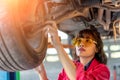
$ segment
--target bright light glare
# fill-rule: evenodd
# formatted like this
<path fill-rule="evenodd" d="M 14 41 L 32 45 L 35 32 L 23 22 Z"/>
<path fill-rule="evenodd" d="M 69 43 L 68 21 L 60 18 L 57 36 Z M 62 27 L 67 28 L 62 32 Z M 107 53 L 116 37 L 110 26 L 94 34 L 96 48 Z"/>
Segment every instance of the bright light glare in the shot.
<path fill-rule="evenodd" d="M 59 61 L 59 59 L 57 55 L 57 50 L 56 52 L 55 48 L 48 48 L 47 50 L 47 54 L 50 54 L 48 55 L 47 55 L 46 60 L 50 62 L 54 62 Z M 70 52 L 70 50 L 69 49 L 65 49 L 66 53 L 71 53 Z M 68 54 L 68 55 L 72 60 L 72 57 Z"/>
<path fill-rule="evenodd" d="M 47 50 L 47 54 L 57 54 L 57 50 L 56 52 L 55 48 L 48 48 Z"/>
<path fill-rule="evenodd" d="M 47 54 L 57 54 L 57 52 L 55 48 L 48 48 L 47 50 Z M 70 53 L 70 50 L 67 48 L 65 48 L 66 53 Z"/>
<path fill-rule="evenodd" d="M 7 7 L 6 12 L 8 12 L 9 16 L 13 17 L 14 15 L 14 19 L 19 20 L 20 20 L 20 23 L 22 21 L 23 22 L 27 20 L 28 21 L 34 21 L 35 17 L 36 8 L 39 2 L 38 1 L 40 0 L 2 0 L 1 2 L 0 0 L 0 4 L 2 1 L 2 4 L 5 4 L 6 9 Z"/>
<path fill-rule="evenodd" d="M 105 53 L 107 57 L 109 57 L 109 53 Z"/>
<path fill-rule="evenodd" d="M 111 51 L 115 51 L 120 50 L 120 45 L 111 45 L 110 48 Z"/>
<path fill-rule="evenodd" d="M 105 46 L 103 47 L 106 52 L 108 50 L 108 46 Z"/>
<path fill-rule="evenodd" d="M 47 56 L 46 59 L 48 62 L 55 62 L 59 61 L 59 59 L 57 55 L 52 56 L 51 54 L 51 56 Z M 71 60 L 73 58 L 69 55 L 68 55 Z"/>
<path fill-rule="evenodd" d="M 58 56 L 47 56 L 46 60 L 50 62 L 54 62 L 59 61 L 59 60 Z"/>
<path fill-rule="evenodd" d="M 58 30 L 58 33 L 62 40 L 63 39 L 67 39 L 68 37 L 68 35 L 67 34 L 63 32 Z"/>
<path fill-rule="evenodd" d="M 120 52 L 115 52 L 111 54 L 111 58 L 120 58 Z"/>

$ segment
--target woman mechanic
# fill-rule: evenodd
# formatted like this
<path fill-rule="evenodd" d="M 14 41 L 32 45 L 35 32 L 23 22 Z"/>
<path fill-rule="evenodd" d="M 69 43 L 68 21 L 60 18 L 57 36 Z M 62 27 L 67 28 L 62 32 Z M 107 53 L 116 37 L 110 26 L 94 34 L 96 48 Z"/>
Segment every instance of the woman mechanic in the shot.
<path fill-rule="evenodd" d="M 55 22 L 53 21 L 48 21 L 47 24 L 48 24 L 44 29 L 46 36 L 48 35 L 48 32 L 51 36 L 52 43 L 54 47 L 57 51 L 59 59 L 63 67 L 62 73 L 61 71 L 58 77 L 58 80 L 109 80 L 110 78 L 110 73 L 108 67 L 106 66 L 107 62 L 107 58 L 103 50 L 103 43 L 101 39 L 100 34 L 94 26 L 91 26 L 90 29 L 85 29 L 80 31 L 76 37 L 74 38 L 72 42 L 76 49 L 76 54 L 79 58 L 79 60 L 74 60 L 76 61 L 71 60 L 65 51 L 64 48 L 61 43 L 59 39 L 57 28 L 57 26 Z M 48 80 L 43 64 L 40 65 L 40 66 L 35 69 L 39 72 L 39 73 L 41 76 L 41 80 Z M 44 75 L 41 74 L 46 74 Z"/>

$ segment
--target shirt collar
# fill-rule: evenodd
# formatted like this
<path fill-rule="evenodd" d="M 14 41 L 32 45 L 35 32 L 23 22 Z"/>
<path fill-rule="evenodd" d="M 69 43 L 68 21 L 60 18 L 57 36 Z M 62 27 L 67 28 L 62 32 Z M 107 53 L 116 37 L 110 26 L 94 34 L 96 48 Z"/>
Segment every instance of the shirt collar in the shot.
<path fill-rule="evenodd" d="M 87 63 L 84 67 L 85 72 L 89 67 L 94 58 L 92 60 Z"/>

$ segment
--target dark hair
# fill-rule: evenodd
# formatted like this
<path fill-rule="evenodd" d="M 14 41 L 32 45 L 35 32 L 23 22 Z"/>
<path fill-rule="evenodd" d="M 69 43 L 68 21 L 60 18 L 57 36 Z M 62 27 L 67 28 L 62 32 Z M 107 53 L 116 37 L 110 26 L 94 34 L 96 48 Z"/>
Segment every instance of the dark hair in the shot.
<path fill-rule="evenodd" d="M 84 35 L 87 35 L 85 34 L 90 35 L 91 35 L 97 43 L 96 46 L 98 50 L 98 51 L 95 55 L 96 61 L 97 59 L 100 63 L 107 64 L 107 56 L 106 56 L 104 51 L 103 48 L 103 44 L 102 40 L 100 36 L 100 34 L 97 30 L 93 25 L 90 25 L 90 29 L 85 29 L 80 31 L 78 37 L 84 37 Z"/>

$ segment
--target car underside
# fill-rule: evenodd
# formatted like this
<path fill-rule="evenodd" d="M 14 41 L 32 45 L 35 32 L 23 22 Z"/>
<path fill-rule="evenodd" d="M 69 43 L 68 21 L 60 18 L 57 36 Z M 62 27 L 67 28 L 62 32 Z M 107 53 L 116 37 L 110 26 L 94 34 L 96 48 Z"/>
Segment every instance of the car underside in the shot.
<path fill-rule="evenodd" d="M 100 33 L 102 38 L 105 39 L 114 38 L 115 40 L 120 37 L 120 0 L 30 0 L 32 1 L 26 0 L 0 0 L 0 68 L 1 70 L 10 71 L 24 70 L 31 69 L 39 65 L 43 60 L 46 54 L 47 45 L 48 43 L 47 38 L 42 35 L 44 35 L 44 31 L 42 31 L 43 27 L 45 26 L 45 22 L 49 20 L 55 21 L 58 25 L 58 29 L 66 33 L 70 36 L 74 37 L 81 30 L 85 28 L 89 28 L 89 25 L 93 25 L 97 28 Z"/>
<path fill-rule="evenodd" d="M 114 37 L 114 38 L 119 37 L 120 32 L 119 27 L 120 29 L 119 25 L 120 5 L 120 1 L 118 0 L 65 0 L 58 2 L 57 1 L 59 0 L 54 1 L 48 0 L 50 1 L 46 1 L 45 3 L 47 7 L 47 14 L 49 14 L 49 18 L 52 20 L 54 20 L 59 24 L 59 28 L 60 30 L 65 32 L 71 35 L 75 35 L 76 33 L 77 32 L 82 29 L 88 27 L 85 25 L 90 25 L 90 24 L 95 26 L 101 34 L 102 37 L 107 38 L 115 36 Z"/>

